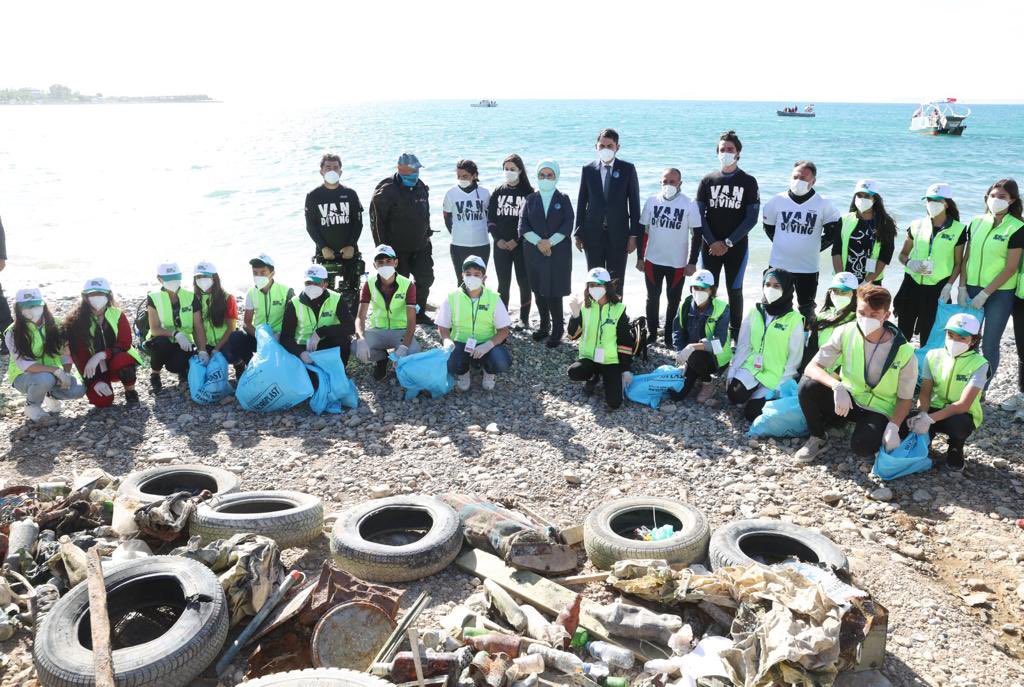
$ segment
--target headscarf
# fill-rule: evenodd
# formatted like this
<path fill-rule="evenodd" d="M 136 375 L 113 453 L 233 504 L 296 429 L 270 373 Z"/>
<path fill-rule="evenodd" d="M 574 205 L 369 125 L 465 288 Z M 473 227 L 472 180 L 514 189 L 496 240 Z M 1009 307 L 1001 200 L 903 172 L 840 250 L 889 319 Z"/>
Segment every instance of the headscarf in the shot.
<path fill-rule="evenodd" d="M 554 172 L 556 184 L 560 176 L 560 169 L 558 163 L 553 160 L 548 159 L 539 161 L 535 172 L 539 175 L 540 171 L 545 168 L 549 168 Z M 546 192 L 542 190 L 538 190 L 541 196 L 545 214 L 547 214 L 554 191 Z"/>
<path fill-rule="evenodd" d="M 763 287 L 769 277 L 774 277 L 783 289 L 783 293 L 781 297 L 773 303 L 768 303 L 762 296 L 762 303 L 767 314 L 773 317 L 780 317 L 793 310 L 793 302 L 795 286 L 793 276 L 790 272 L 781 269 L 771 268 L 765 272 L 762 281 Z"/>

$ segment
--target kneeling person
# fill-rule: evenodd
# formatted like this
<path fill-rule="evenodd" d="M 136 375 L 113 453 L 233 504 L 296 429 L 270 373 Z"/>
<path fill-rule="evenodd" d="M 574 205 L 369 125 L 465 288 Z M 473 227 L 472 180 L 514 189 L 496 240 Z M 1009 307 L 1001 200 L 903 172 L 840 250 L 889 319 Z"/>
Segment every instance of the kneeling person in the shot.
<path fill-rule="evenodd" d="M 294 290 L 277 282 L 274 277 L 275 267 L 273 259 L 264 253 L 249 261 L 252 270 L 254 286 L 247 292 L 244 304 L 242 330 L 232 332 L 228 338 L 226 358 L 234 365 L 236 378 L 240 376 L 256 351 L 257 345 L 255 334 L 256 328 L 264 324 L 270 325 L 275 337 L 279 338 L 286 308 L 294 296 Z"/>
<path fill-rule="evenodd" d="M 730 318 L 730 309 L 727 302 L 716 297 L 714 277 L 709 270 L 700 270 L 695 274 L 690 294 L 680 305 L 671 327 L 673 348 L 676 352 L 676 364 L 687 369 L 683 389 L 679 392 L 670 391 L 669 395 L 675 400 L 682 400 L 696 387 L 701 386 L 697 398 L 698 402 L 706 402 L 714 392 L 714 385 L 704 383 L 711 381 L 711 375 L 726 368 L 732 358 L 729 332 Z"/>
<path fill-rule="evenodd" d="M 396 273 L 397 259 L 395 251 L 389 245 L 381 244 L 375 249 L 374 264 L 376 275 L 362 286 L 358 314 L 355 324 L 356 337 L 355 352 L 357 359 L 367 363 L 372 360 L 375 364 L 373 375 L 376 380 L 382 380 L 387 376 L 388 352 L 393 349 L 397 359 L 419 351 L 419 346 L 415 339 L 416 317 L 416 286 L 410 279 Z M 368 314 L 370 327 L 366 328 Z"/>
<path fill-rule="evenodd" d="M 338 347 L 342 361 L 346 364 L 349 358 L 351 339 L 354 332 L 354 321 L 350 310 L 344 302 L 341 294 L 326 288 L 328 273 L 324 266 L 313 264 L 306 270 L 304 288 L 302 293 L 292 298 L 285 310 L 281 328 L 280 343 L 291 353 L 298 356 L 306 363 L 311 363 L 310 352 Z"/>

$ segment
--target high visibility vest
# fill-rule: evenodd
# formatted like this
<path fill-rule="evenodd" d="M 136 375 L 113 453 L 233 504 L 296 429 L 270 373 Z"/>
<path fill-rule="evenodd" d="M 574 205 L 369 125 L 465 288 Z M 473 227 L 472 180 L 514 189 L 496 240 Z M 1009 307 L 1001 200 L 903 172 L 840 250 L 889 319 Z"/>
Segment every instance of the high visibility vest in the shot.
<path fill-rule="evenodd" d="M 116 338 L 119 328 L 119 322 L 123 312 L 119 309 L 109 305 L 104 311 L 104 319 L 112 330 Z M 144 363 L 141 356 L 134 346 L 130 346 L 126 352 L 137 361 L 140 365 Z M 95 337 L 97 322 L 93 316 L 90 326 L 90 350 L 92 350 L 91 345 Z M 93 351 L 94 354 L 99 351 Z"/>
<path fill-rule="evenodd" d="M 929 367 L 933 383 L 930 403 L 931 407 L 941 409 L 959 401 L 971 378 L 978 369 L 988 362 L 978 351 L 968 351 L 954 359 L 944 348 L 936 348 L 926 353 L 926 363 Z M 982 425 L 983 416 L 980 392 L 974 399 L 968 411 L 972 418 L 976 429 Z"/>
<path fill-rule="evenodd" d="M 843 270 L 846 270 L 849 243 L 853 232 L 859 220 L 855 212 L 850 212 L 842 215 L 841 234 L 841 257 Z M 877 261 L 880 254 L 881 246 L 881 242 L 876 233 L 871 253 L 871 259 Z M 884 270 L 877 275 L 876 280 L 881 280 Z M 865 268 L 865 275 L 871 272 Z"/>
<path fill-rule="evenodd" d="M 607 304 L 602 306 L 593 300 L 591 305 L 582 309 L 582 331 L 578 354 L 579 359 L 589 359 L 596 362 L 595 354 L 598 349 L 604 350 L 602 364 L 611 365 L 618 363 L 617 326 L 620 319 L 625 310 L 625 306 L 622 302 Z"/>
<path fill-rule="evenodd" d="M 209 313 L 212 294 L 205 293 L 200 295 L 201 310 L 207 346 L 216 346 L 224 335 L 228 330 L 228 320 L 227 316 L 221 326 L 215 326 Z"/>
<path fill-rule="evenodd" d="M 714 297 L 711 301 L 712 311 L 705 323 L 705 336 L 709 341 L 716 340 L 715 330 L 728 304 L 723 300 Z M 730 362 L 732 357 L 731 338 L 727 332 L 726 340 L 720 352 L 715 357 L 719 368 L 723 367 Z M 679 308 L 678 315 L 680 326 L 684 328 L 686 320 L 692 307 L 692 296 L 687 296 Z"/>
<path fill-rule="evenodd" d="M 749 312 L 750 326 L 750 353 L 742 368 L 749 371 L 761 385 L 773 390 L 779 387 L 789 356 L 789 345 L 794 329 L 798 328 L 802 330 L 804 326 L 804 317 L 797 311 L 791 311 L 773 320 L 766 331 L 764 314 L 759 304 Z M 761 366 L 759 370 L 755 364 L 759 356 L 761 360 Z"/>
<path fill-rule="evenodd" d="M 302 303 L 299 296 L 294 296 L 291 301 L 295 310 L 297 322 L 295 333 L 295 341 L 299 344 L 305 344 L 313 333 L 319 328 L 341 324 L 337 314 L 337 308 L 341 298 L 341 294 L 327 289 L 327 297 L 322 305 L 318 314 L 313 312 L 312 308 Z"/>
<path fill-rule="evenodd" d="M 408 322 L 407 309 L 408 305 L 406 295 L 412 280 L 400 275 L 395 274 L 396 287 L 389 304 L 385 299 L 378 287 L 376 278 L 366 281 L 370 295 L 370 327 L 375 329 L 394 330 L 405 330 Z"/>
<path fill-rule="evenodd" d="M 860 407 L 872 410 L 891 418 L 898 399 L 898 383 L 900 371 L 910 362 L 914 355 L 915 347 L 906 341 L 895 327 L 888 324 L 884 325 L 896 337 L 895 342 L 902 341 L 898 346 L 892 347 L 885 363 L 884 371 L 877 384 L 871 386 L 866 382 L 864 338 L 855 322 L 841 326 L 843 360 L 840 371 L 840 380 L 850 390 L 852 398 Z"/>
<path fill-rule="evenodd" d="M 911 222 L 910 229 L 913 246 L 908 259 L 932 261 L 932 274 L 922 275 L 907 270 L 906 274 L 914 281 L 923 285 L 932 285 L 948 280 L 954 271 L 955 248 L 966 227 L 964 223 L 955 220 L 947 227 L 942 229 L 933 237 L 934 228 L 930 218 L 921 218 Z"/>
<path fill-rule="evenodd" d="M 288 287 L 274 281 L 266 293 L 254 286 L 249 289 L 248 299 L 253 305 L 253 328 L 258 327 L 263 324 L 269 324 L 276 335 L 280 333 L 288 298 Z"/>
<path fill-rule="evenodd" d="M 31 340 L 31 357 L 43 365 L 63 369 L 62 355 L 49 355 L 44 353 L 45 343 L 44 334 L 35 323 L 26 321 Z M 11 383 L 24 372 L 15 362 L 16 352 L 12 350 L 9 355 L 8 380 Z M 12 324 L 5 331 L 5 335 L 12 330 L 14 325 Z M 24 356 L 24 352 L 19 351 L 16 353 Z M 59 321 L 57 325 L 59 329 Z"/>
<path fill-rule="evenodd" d="M 177 292 L 179 303 L 179 315 L 180 327 L 174 324 L 173 309 L 169 293 L 162 289 L 148 294 L 155 306 L 161 328 L 172 331 L 181 331 L 186 334 L 189 340 L 194 342 L 193 330 L 194 296 L 193 292 L 180 289 Z M 153 333 L 151 329 L 147 335 L 147 341 L 153 337 Z"/>
<path fill-rule="evenodd" d="M 841 321 L 835 325 L 819 329 L 817 333 L 817 343 L 819 349 L 828 342 L 836 328 L 853 321 L 856 317 L 855 313 L 851 312 Z M 834 318 L 839 313 L 833 309 L 826 309 L 821 312 L 817 319 L 822 321 Z M 832 372 L 838 370 L 841 365 L 841 356 L 830 366 L 825 371 Z"/>
<path fill-rule="evenodd" d="M 1024 222 L 1006 213 L 999 227 L 993 227 L 994 217 L 987 213 L 973 219 L 970 225 L 966 277 L 967 286 L 987 287 L 1006 266 L 1009 240 L 1024 224 Z M 1014 291 L 1017 287 L 1020 268 L 1018 264 L 1017 271 L 998 289 Z"/>
<path fill-rule="evenodd" d="M 464 343 L 472 338 L 481 343 L 492 338 L 497 331 L 494 320 L 495 309 L 500 296 L 496 292 L 487 288 L 483 288 L 479 297 L 475 303 L 465 290 L 461 288 L 449 293 L 448 302 L 452 320 L 451 337 L 453 341 Z"/>

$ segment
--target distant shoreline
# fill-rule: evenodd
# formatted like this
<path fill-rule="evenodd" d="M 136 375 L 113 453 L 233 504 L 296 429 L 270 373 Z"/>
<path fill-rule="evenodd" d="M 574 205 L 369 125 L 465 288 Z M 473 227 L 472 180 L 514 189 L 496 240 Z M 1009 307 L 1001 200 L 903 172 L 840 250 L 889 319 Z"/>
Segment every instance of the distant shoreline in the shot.
<path fill-rule="evenodd" d="M 0 101 L 0 106 L 34 106 L 65 105 L 98 105 L 121 104 L 189 104 L 202 103 L 219 104 L 223 102 L 204 96 L 154 96 L 147 97 L 104 98 L 100 99 L 55 101 L 49 100 L 21 102 L 13 101 Z"/>

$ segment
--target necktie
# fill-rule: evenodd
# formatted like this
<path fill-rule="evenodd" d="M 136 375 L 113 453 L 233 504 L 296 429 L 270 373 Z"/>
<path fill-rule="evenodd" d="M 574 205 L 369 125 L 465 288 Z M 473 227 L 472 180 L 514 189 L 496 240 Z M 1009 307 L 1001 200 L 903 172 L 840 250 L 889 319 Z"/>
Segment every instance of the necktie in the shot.
<path fill-rule="evenodd" d="M 610 178 L 610 165 L 602 165 L 603 189 L 603 193 L 606 200 L 609 194 Z"/>

